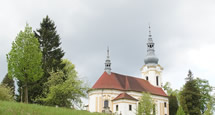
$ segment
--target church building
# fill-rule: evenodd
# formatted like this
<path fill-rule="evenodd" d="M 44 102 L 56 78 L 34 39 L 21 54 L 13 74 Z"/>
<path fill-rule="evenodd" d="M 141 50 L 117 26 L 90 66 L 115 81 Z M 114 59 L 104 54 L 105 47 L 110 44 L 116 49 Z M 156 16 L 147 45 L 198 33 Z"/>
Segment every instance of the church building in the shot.
<path fill-rule="evenodd" d="M 118 115 L 136 115 L 139 101 L 142 95 L 142 92 L 146 92 L 150 93 L 155 105 L 154 106 L 154 110 L 155 108 L 156 115 L 169 115 L 169 106 L 168 97 L 167 95 L 162 88 L 162 73 L 163 67 L 158 64 L 158 59 L 155 54 L 154 45 L 155 45 L 152 39 L 151 31 L 149 29 L 149 34 L 147 46 L 147 54 L 144 60 L 145 64 L 141 69 L 141 71 L 142 77 L 135 77 L 121 74 L 117 73 L 111 71 L 111 63 L 109 53 L 109 48 L 107 51 L 107 58 L 105 62 L 105 70 L 104 72 L 89 91 L 88 92 L 89 99 L 88 100 L 88 111 L 93 112 L 105 112 L 114 113 Z"/>

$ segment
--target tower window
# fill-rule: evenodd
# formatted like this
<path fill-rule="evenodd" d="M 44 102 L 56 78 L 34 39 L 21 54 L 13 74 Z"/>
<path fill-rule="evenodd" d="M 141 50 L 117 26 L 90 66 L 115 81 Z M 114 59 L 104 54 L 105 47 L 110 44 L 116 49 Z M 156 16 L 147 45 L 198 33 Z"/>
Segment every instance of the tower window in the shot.
<path fill-rule="evenodd" d="M 132 111 L 132 105 L 129 105 L 129 111 Z"/>
<path fill-rule="evenodd" d="M 146 76 L 146 80 L 148 81 L 148 76 Z"/>
<path fill-rule="evenodd" d="M 159 84 L 158 75 L 157 77 L 156 75 L 156 81 L 157 87 Z"/>
<path fill-rule="evenodd" d="M 116 105 L 116 111 L 118 111 L 118 105 Z"/>
<path fill-rule="evenodd" d="M 109 104 L 108 100 L 105 100 L 104 103 L 104 108 L 108 108 L 108 102 Z"/>

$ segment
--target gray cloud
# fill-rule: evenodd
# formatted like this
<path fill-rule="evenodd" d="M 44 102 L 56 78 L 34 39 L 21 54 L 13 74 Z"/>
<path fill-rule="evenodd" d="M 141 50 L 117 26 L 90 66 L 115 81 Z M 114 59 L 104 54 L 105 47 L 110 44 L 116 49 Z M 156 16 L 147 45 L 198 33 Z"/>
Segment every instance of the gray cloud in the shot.
<path fill-rule="evenodd" d="M 154 0 L 150 1 L 142 0 L 134 0 L 130 1 L 126 0 L 115 0 L 103 1 L 99 0 L 87 1 L 89 0 L 81 1 L 76 0 L 70 1 L 65 0 L 59 1 L 52 1 L 32 0 L 30 1 L 6 1 L 0 4 L 0 18 L 1 16 L 0 28 L 1 32 L 0 37 L 0 60 L 0 81 L 2 80 L 7 71 L 7 66 L 5 54 L 9 52 L 11 48 L 11 44 L 20 30 L 24 29 L 25 23 L 28 22 L 34 29 L 39 28 L 39 24 L 46 15 L 48 15 L 56 22 L 58 33 L 61 35 L 62 47 L 66 53 L 65 58 L 69 59 L 75 64 L 81 78 L 87 81 L 92 86 L 104 71 L 104 63 L 106 56 L 106 49 L 109 45 L 112 64 L 112 69 L 114 72 L 141 77 L 140 67 L 145 64 L 143 60 L 146 53 L 146 45 L 148 33 L 148 23 L 150 23 L 152 27 L 152 33 L 155 44 L 156 55 L 159 57 L 159 63 L 164 67 L 163 80 L 171 82 L 173 88 L 179 88 L 183 85 L 188 69 L 192 70 L 196 76 L 212 81 L 214 80 L 213 75 L 215 74 L 211 67 L 215 64 L 214 60 L 209 63 L 207 58 L 211 58 L 215 57 L 212 52 L 215 44 L 214 36 L 215 18 L 214 14 L 215 8 L 215 2 L 210 0 L 202 1 L 198 1 L 192 0 L 188 1 L 184 0 L 180 1 L 164 0 L 160 1 Z M 210 83 L 215 86 L 215 84 L 211 82 Z"/>

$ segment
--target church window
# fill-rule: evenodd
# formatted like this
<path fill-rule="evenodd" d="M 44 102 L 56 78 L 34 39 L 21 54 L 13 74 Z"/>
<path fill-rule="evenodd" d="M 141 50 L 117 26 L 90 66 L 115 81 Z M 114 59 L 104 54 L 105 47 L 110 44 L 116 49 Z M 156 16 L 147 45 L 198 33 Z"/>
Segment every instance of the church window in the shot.
<path fill-rule="evenodd" d="M 129 105 L 129 111 L 132 111 L 132 105 Z"/>
<path fill-rule="evenodd" d="M 156 75 L 156 81 L 157 87 L 159 84 L 158 75 L 157 77 Z"/>
<path fill-rule="evenodd" d="M 116 111 L 118 111 L 118 105 L 116 105 Z"/>
<path fill-rule="evenodd" d="M 108 108 L 108 102 L 109 104 L 108 100 L 105 100 L 104 103 L 104 108 Z"/>
<path fill-rule="evenodd" d="M 148 81 L 148 76 L 146 76 L 146 80 Z"/>
<path fill-rule="evenodd" d="M 164 102 L 164 106 L 166 109 L 167 105 L 166 102 Z"/>

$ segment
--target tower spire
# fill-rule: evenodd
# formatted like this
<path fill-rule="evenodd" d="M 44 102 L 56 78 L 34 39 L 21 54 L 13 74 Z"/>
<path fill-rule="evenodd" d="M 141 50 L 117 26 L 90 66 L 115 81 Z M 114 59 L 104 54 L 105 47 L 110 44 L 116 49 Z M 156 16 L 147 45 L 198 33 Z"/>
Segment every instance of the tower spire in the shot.
<path fill-rule="evenodd" d="M 151 32 L 151 27 L 149 23 L 149 38 L 151 38 L 152 37 Z"/>
<path fill-rule="evenodd" d="M 105 62 L 105 71 L 109 74 L 111 74 L 111 64 L 109 52 L 109 47 L 107 47 L 107 58 Z"/>
<path fill-rule="evenodd" d="M 158 58 L 156 57 L 154 51 L 155 53 L 154 46 L 155 45 L 152 39 L 151 31 L 151 27 L 149 24 L 149 33 L 148 37 L 147 50 L 147 54 L 144 60 L 145 64 L 158 64 Z"/>

